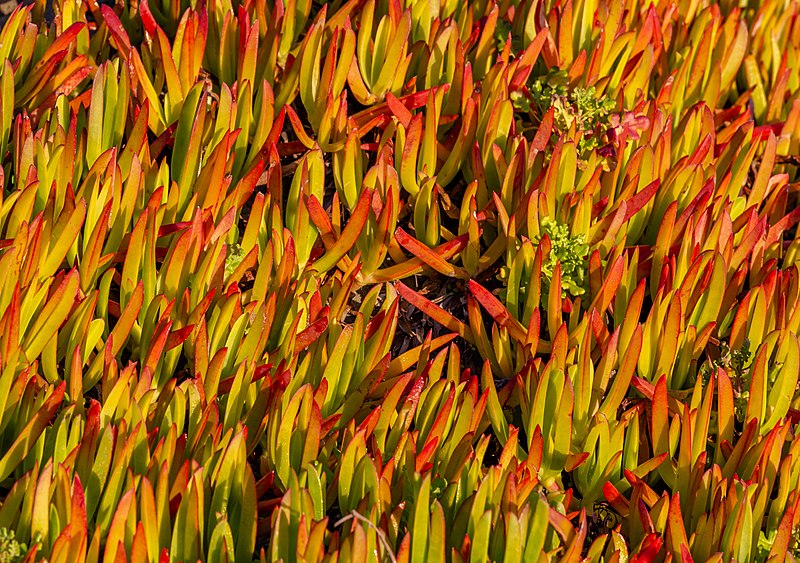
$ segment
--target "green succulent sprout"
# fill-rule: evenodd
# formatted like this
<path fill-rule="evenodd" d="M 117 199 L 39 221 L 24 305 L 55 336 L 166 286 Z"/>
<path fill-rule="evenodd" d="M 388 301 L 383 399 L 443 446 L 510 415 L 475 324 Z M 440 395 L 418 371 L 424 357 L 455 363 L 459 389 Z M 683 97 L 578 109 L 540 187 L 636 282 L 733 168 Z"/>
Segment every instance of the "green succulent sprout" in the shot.
<path fill-rule="evenodd" d="M 530 84 L 529 88 L 530 100 L 534 103 L 535 109 L 542 114 L 546 112 L 553 104 L 556 99 L 567 97 L 569 93 L 568 86 L 568 79 L 566 71 L 562 70 L 553 70 L 546 75 L 538 78 Z"/>
<path fill-rule="evenodd" d="M 739 380 L 743 379 L 747 373 L 749 362 L 752 356 L 749 339 L 745 338 L 740 348 L 732 350 L 726 341 L 720 341 L 720 357 L 712 361 L 703 363 L 698 370 L 698 375 L 703 378 L 704 385 L 707 384 L 712 374 L 719 368 L 725 368 L 731 375 Z"/>
<path fill-rule="evenodd" d="M 731 352 L 730 357 L 730 364 L 737 377 L 743 377 L 745 373 L 747 365 L 751 358 L 752 354 L 750 348 L 750 342 L 749 338 L 745 338 L 741 347 Z"/>
<path fill-rule="evenodd" d="M 556 71 L 548 74 L 533 81 L 528 88 L 528 95 L 521 92 L 512 92 L 510 97 L 516 109 L 525 113 L 533 113 L 540 118 L 552 107 L 554 111 L 554 127 L 557 133 L 565 133 L 575 124 L 577 130 L 584 133 L 578 144 L 578 151 L 581 155 L 599 146 L 599 136 L 608 128 L 609 118 L 615 106 L 615 100 L 603 96 L 599 96 L 595 87 L 577 87 L 571 90 L 567 86 L 567 77 L 565 71 Z"/>
<path fill-rule="evenodd" d="M 27 546 L 18 542 L 15 537 L 15 532 L 4 527 L 0 529 L 0 563 L 15 563 L 23 558 L 27 551 Z"/>
<path fill-rule="evenodd" d="M 245 258 L 246 254 L 239 244 L 234 244 L 228 247 L 228 251 L 225 262 L 225 274 L 226 278 L 232 274 Z"/>
<path fill-rule="evenodd" d="M 568 294 L 574 297 L 585 294 L 586 290 L 586 273 L 588 264 L 589 246 L 585 241 L 584 235 L 571 235 L 568 226 L 560 223 L 549 217 L 545 217 L 541 219 L 542 233 L 548 235 L 551 241 L 551 250 L 547 258 L 542 265 L 543 293 L 549 295 L 551 281 L 557 263 L 561 264 L 561 293 L 563 298 Z"/>

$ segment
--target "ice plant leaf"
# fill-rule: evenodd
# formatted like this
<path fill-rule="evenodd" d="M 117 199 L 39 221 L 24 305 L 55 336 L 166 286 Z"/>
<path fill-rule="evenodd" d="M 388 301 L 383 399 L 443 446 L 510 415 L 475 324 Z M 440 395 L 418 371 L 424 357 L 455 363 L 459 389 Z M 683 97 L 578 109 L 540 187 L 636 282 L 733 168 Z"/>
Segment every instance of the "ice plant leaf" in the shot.
<path fill-rule="evenodd" d="M 44 429 L 51 421 L 61 404 L 66 390 L 66 383 L 62 382 L 56 387 L 50 386 L 46 392 L 46 397 L 40 408 L 35 415 L 19 434 L 0 460 L 0 479 L 6 479 L 28 453 L 38 439 Z"/>
<path fill-rule="evenodd" d="M 313 263 L 314 270 L 322 274 L 335 266 L 346 254 L 353 246 L 358 238 L 367 221 L 370 209 L 370 202 L 372 198 L 372 192 L 368 189 L 364 189 L 352 214 L 346 226 L 341 235 L 331 248 L 328 250 L 324 256 Z"/>

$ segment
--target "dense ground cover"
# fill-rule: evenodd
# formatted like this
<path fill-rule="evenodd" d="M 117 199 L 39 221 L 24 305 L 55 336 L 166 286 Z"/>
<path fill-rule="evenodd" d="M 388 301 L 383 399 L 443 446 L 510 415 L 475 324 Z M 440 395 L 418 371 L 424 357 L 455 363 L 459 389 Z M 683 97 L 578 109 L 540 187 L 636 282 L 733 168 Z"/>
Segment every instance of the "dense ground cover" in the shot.
<path fill-rule="evenodd" d="M 663 561 L 667 560 L 784 561 L 800 550 L 800 343 L 800 205 L 800 19 L 796 0 L 738 1 L 488 0 L 340 0 L 326 5 L 310 0 L 145 0 L 102 5 L 93 0 L 59 0 L 16 9 L 0 35 L 0 561 L 360 561 Z"/>

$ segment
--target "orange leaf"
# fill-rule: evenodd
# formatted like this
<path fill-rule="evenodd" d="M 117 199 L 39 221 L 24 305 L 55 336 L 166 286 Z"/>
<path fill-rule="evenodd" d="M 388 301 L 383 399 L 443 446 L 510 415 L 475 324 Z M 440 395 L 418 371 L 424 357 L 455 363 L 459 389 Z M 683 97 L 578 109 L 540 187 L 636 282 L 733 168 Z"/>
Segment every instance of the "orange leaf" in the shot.
<path fill-rule="evenodd" d="M 399 226 L 395 233 L 395 237 L 401 246 L 435 270 L 447 276 L 463 279 L 469 279 L 469 274 L 462 269 L 449 263 L 438 254 L 407 233 Z"/>
<path fill-rule="evenodd" d="M 399 281 L 395 286 L 398 292 L 403 298 L 425 314 L 443 326 L 456 333 L 469 342 L 473 343 L 472 335 L 469 327 L 440 307 Z"/>
<path fill-rule="evenodd" d="M 368 219 L 370 208 L 370 203 L 372 196 L 372 191 L 365 188 L 362 192 L 358 202 L 340 237 L 333 247 L 323 256 L 313 263 L 313 268 L 318 272 L 322 273 L 327 271 L 339 263 L 340 261 L 355 244 L 363 229 Z"/>
<path fill-rule="evenodd" d="M 477 300 L 495 320 L 500 325 L 506 327 L 514 338 L 520 342 L 527 342 L 527 334 L 519 322 L 511 316 L 507 309 L 502 304 L 494 295 L 479 284 L 473 280 L 469 280 L 469 287 L 470 290 Z"/>

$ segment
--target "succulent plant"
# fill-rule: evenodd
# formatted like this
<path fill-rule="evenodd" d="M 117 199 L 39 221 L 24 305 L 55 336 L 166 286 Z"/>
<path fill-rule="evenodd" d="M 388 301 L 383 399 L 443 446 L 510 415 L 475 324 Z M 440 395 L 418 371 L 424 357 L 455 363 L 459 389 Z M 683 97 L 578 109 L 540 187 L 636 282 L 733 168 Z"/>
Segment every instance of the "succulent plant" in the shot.
<path fill-rule="evenodd" d="M 800 522 L 800 260 L 798 180 L 800 161 L 800 24 L 797 3 L 549 1 L 183 1 L 55 2 L 52 18 L 41 1 L 15 8 L 0 31 L 0 533 L 0 561 L 489 561 L 789 561 L 797 557 Z"/>

